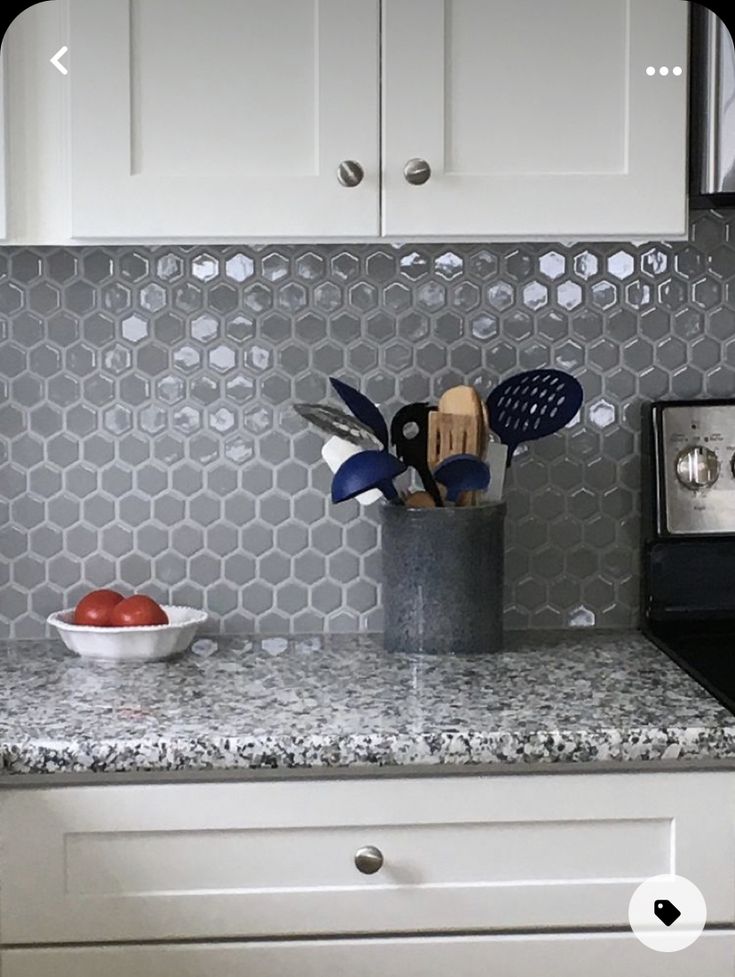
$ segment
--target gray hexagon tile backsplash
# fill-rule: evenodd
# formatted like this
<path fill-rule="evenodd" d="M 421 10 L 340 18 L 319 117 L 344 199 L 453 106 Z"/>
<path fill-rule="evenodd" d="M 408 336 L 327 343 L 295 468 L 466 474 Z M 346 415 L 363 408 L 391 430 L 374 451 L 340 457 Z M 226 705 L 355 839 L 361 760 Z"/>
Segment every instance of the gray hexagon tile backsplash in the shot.
<path fill-rule="evenodd" d="M 690 241 L 672 244 L 407 245 L 136 247 L 0 250 L 0 608 L 2 633 L 25 638 L 45 633 L 44 617 L 94 586 L 142 587 L 159 599 L 205 606 L 223 630 L 269 632 L 380 629 L 380 541 L 375 512 L 328 503 L 329 473 L 319 457 L 322 439 L 289 410 L 290 402 L 325 400 L 330 373 L 355 382 L 390 414 L 401 402 L 437 397 L 450 385 L 467 380 L 483 391 L 513 371 L 552 364 L 578 375 L 587 396 L 581 416 L 566 431 L 519 454 L 509 476 L 506 616 L 508 627 L 632 626 L 637 614 L 639 523 L 639 418 L 641 401 L 662 397 L 735 396 L 735 215 L 693 213 Z"/>

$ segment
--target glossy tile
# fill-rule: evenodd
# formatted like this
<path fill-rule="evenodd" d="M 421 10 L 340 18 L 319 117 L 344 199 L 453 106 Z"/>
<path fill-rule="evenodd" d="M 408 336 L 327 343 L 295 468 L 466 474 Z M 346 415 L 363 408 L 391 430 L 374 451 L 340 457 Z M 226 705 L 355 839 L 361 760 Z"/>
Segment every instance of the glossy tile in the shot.
<path fill-rule="evenodd" d="M 693 213 L 690 241 L 675 244 L 401 245 L 3 248 L 0 307 L 0 550 L 9 568 L 2 601 L 1 632 L 28 637 L 44 634 L 43 613 L 77 596 L 80 587 L 151 582 L 158 594 L 207 606 L 225 630 L 362 630 L 381 626 L 377 514 L 351 503 L 336 509 L 327 500 L 328 474 L 320 458 L 321 438 L 288 409 L 291 401 L 326 399 L 331 372 L 357 383 L 390 414 L 402 399 L 428 399 L 465 377 L 483 391 L 513 370 L 551 364 L 574 372 L 585 387 L 586 407 L 567 431 L 518 455 L 509 476 L 507 621 L 512 627 L 629 627 L 636 621 L 639 419 L 640 400 L 668 396 L 735 396 L 735 229 L 723 213 Z"/>

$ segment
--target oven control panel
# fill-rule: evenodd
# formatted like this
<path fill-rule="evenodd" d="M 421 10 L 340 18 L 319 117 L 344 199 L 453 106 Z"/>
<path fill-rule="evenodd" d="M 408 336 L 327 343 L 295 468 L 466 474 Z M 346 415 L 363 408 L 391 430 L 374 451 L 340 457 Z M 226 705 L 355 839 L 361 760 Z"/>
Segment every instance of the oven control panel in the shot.
<path fill-rule="evenodd" d="M 708 534 L 735 533 L 735 404 L 700 403 L 661 405 L 658 446 L 658 471 L 665 518 L 665 528 L 670 534 L 704 535 Z"/>

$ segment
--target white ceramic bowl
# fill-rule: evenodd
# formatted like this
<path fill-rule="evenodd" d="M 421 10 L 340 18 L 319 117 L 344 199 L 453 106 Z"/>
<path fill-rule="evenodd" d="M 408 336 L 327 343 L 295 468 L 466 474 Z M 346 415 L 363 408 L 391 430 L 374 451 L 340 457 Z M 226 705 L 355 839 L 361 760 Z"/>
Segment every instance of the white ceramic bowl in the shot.
<path fill-rule="evenodd" d="M 112 661 L 154 661 L 164 659 L 184 651 L 192 641 L 199 626 L 207 620 L 207 614 L 203 611 L 184 606 L 162 605 L 169 619 L 169 623 L 165 625 L 125 627 L 100 627 L 76 625 L 72 623 L 73 611 L 69 610 L 52 613 L 47 620 L 56 629 L 67 648 L 85 658 Z"/>

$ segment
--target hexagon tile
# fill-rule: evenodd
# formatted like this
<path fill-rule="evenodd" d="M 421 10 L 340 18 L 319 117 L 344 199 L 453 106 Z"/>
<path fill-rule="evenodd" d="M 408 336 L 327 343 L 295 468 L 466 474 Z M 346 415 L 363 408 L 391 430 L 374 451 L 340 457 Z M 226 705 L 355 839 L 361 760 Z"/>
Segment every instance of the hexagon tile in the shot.
<path fill-rule="evenodd" d="M 507 622 L 510 627 L 632 626 L 637 616 L 639 521 L 639 409 L 641 401 L 662 397 L 735 396 L 735 217 L 705 211 L 693 214 L 689 243 L 638 245 L 411 245 L 0 249 L 0 633 L 24 638 L 43 634 L 44 616 L 95 586 L 145 587 L 156 598 L 205 606 L 223 630 L 269 632 L 380 629 L 380 556 L 376 513 L 328 503 L 329 476 L 319 454 L 322 441 L 289 410 L 290 402 L 323 400 L 333 372 L 357 384 L 390 414 L 400 402 L 438 397 L 448 386 L 466 379 L 483 391 L 512 371 L 553 364 L 577 374 L 587 394 L 584 409 L 568 430 L 517 455 L 508 484 Z"/>

